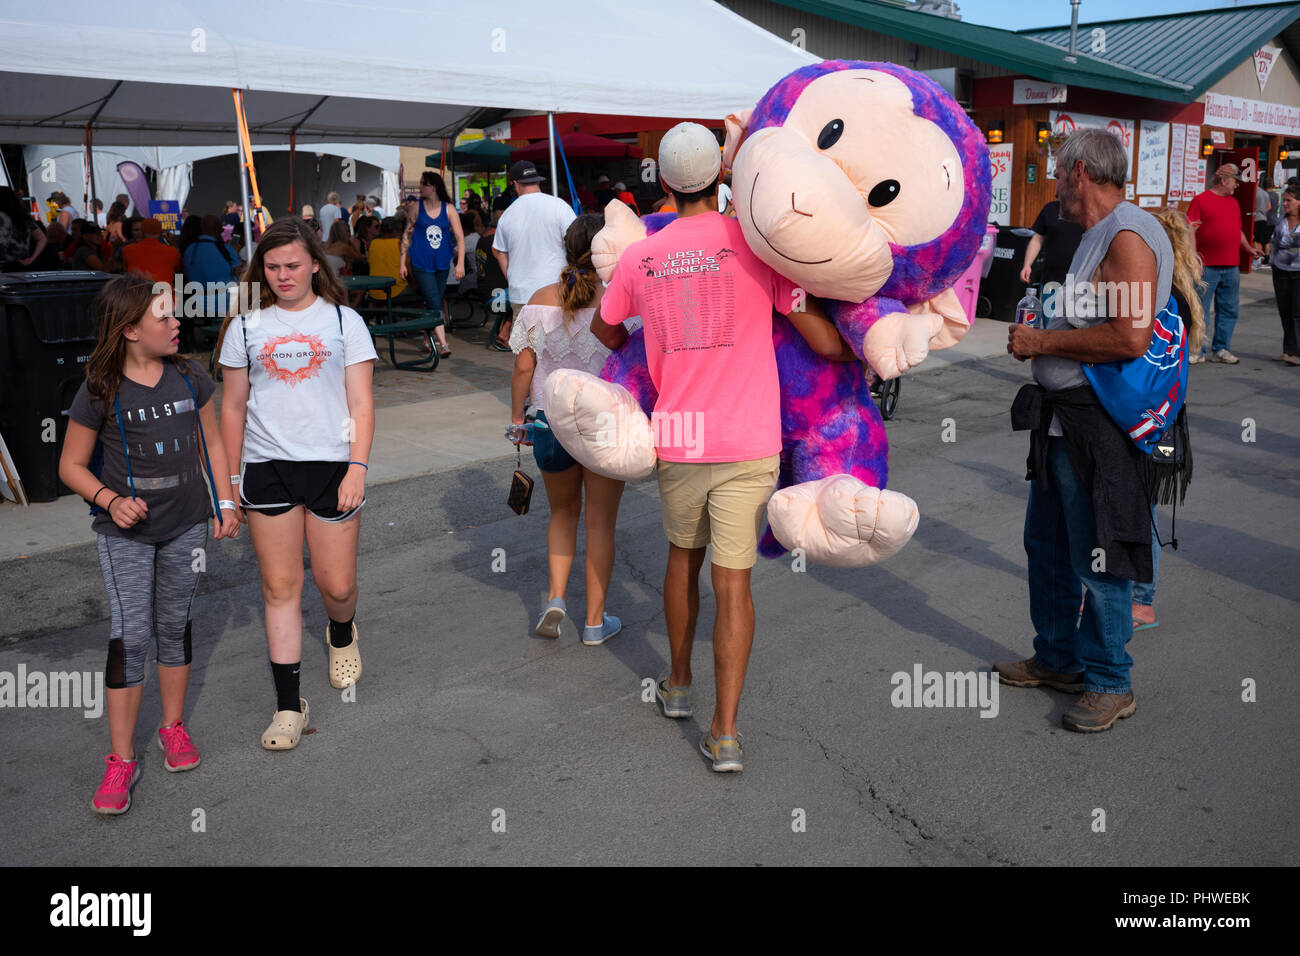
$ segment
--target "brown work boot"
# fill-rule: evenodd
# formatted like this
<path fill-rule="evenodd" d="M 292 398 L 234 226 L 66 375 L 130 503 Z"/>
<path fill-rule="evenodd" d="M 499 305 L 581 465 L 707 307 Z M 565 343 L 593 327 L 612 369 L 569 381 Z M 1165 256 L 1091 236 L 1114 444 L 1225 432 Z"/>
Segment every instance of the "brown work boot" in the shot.
<path fill-rule="evenodd" d="M 1132 692 L 1117 694 L 1090 692 L 1085 693 L 1063 716 L 1063 727 L 1068 730 L 1084 733 L 1097 732 L 1109 730 L 1116 720 L 1132 716 L 1137 709 Z"/>
<path fill-rule="evenodd" d="M 1032 658 L 1021 661 L 999 662 L 993 666 L 1001 682 L 1012 686 L 1023 687 L 1049 686 L 1067 693 L 1080 693 L 1083 688 L 1083 672 L 1064 674 L 1047 671 L 1039 667 Z"/>

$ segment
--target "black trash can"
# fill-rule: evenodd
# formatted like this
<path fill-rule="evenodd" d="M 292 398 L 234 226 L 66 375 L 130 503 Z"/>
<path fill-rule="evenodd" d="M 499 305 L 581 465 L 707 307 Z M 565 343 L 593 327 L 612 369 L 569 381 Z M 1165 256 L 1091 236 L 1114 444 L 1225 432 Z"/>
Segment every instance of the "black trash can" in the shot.
<path fill-rule="evenodd" d="M 92 306 L 97 293 L 113 277 L 106 273 L 89 271 L 51 271 L 0 274 L 0 432 L 9 448 L 30 502 L 49 502 L 70 491 L 58 480 L 58 462 L 67 425 L 67 410 L 85 377 L 85 369 L 97 337 L 97 319 Z"/>
<path fill-rule="evenodd" d="M 1019 275 L 1029 242 L 1035 233 L 1030 229 L 1000 226 L 988 274 L 980 284 L 980 296 L 989 300 L 990 306 L 989 318 L 1010 323 L 1015 320 L 1017 304 L 1024 295 L 1028 284 L 1021 282 Z"/>

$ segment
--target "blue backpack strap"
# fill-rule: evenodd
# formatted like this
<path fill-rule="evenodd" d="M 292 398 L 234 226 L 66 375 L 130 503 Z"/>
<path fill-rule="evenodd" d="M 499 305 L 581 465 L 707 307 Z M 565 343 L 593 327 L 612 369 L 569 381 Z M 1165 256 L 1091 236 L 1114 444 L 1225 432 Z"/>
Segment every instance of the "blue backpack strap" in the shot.
<path fill-rule="evenodd" d="M 97 478 L 102 480 L 105 461 L 104 443 L 98 436 L 87 469 Z M 114 401 L 115 415 L 119 430 L 120 439 L 123 447 L 128 479 L 132 497 L 134 497 L 134 487 L 126 441 L 120 411 L 120 405 L 115 393 Z M 102 513 L 107 513 L 107 509 L 90 502 L 89 507 L 90 516 L 96 516 Z M 103 420 L 106 424 L 106 415 Z"/>
<path fill-rule="evenodd" d="M 202 463 L 206 470 L 209 480 L 209 489 L 212 495 L 212 501 L 214 509 L 213 516 L 219 519 L 221 515 L 220 505 L 216 490 L 215 479 L 207 447 L 199 410 L 196 393 L 188 377 L 182 369 L 178 369 L 193 399 L 200 445 L 203 457 Z"/>
<path fill-rule="evenodd" d="M 133 475 L 129 459 L 129 452 L 126 440 L 118 396 L 115 393 L 114 400 L 114 404 L 120 439 L 122 443 L 129 487 L 132 499 L 136 497 Z"/>
<path fill-rule="evenodd" d="M 128 481 L 131 497 L 135 498 L 135 490 L 129 455 L 120 408 L 120 403 L 115 393 L 114 400 L 115 414 L 119 430 L 119 435 L 123 449 Z M 97 440 L 90 464 L 89 469 L 96 478 L 101 478 L 104 464 L 104 456 L 102 442 Z M 107 509 L 90 503 L 90 516 L 96 516 L 102 513 L 107 513 Z"/>

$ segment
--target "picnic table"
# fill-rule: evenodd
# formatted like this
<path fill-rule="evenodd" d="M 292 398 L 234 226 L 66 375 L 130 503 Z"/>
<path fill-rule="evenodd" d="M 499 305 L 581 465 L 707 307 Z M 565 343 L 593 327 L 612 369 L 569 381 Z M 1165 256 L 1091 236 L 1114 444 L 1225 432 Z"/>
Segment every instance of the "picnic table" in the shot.
<path fill-rule="evenodd" d="M 439 312 L 426 309 L 404 309 L 394 310 L 392 302 L 392 289 L 397 282 L 392 276 L 344 276 L 344 284 L 348 291 L 382 291 L 384 295 L 384 306 L 381 320 L 376 308 L 363 306 L 359 313 L 366 319 L 373 337 L 385 337 L 388 341 L 390 362 L 394 368 L 432 371 L 437 368 L 440 359 L 439 350 L 435 346 L 429 355 L 419 359 L 398 362 L 395 352 L 395 339 L 397 335 L 412 332 L 430 332 L 444 322 Z"/>
<path fill-rule="evenodd" d="M 371 291 L 380 291 L 384 292 L 386 311 L 385 321 L 391 323 L 393 319 L 392 310 L 392 290 L 397 281 L 392 276 L 349 276 L 344 278 L 345 287 L 349 291 L 361 291 L 367 293 Z"/>

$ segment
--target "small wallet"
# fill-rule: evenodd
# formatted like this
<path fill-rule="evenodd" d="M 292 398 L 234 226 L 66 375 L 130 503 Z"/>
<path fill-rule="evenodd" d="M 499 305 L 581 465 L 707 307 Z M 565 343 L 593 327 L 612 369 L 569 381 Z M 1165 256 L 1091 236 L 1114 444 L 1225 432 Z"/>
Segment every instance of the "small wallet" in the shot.
<path fill-rule="evenodd" d="M 509 507 L 519 515 L 525 515 L 528 511 L 534 484 L 534 480 L 521 470 L 521 452 L 517 446 L 517 467 L 513 474 L 508 500 Z"/>

